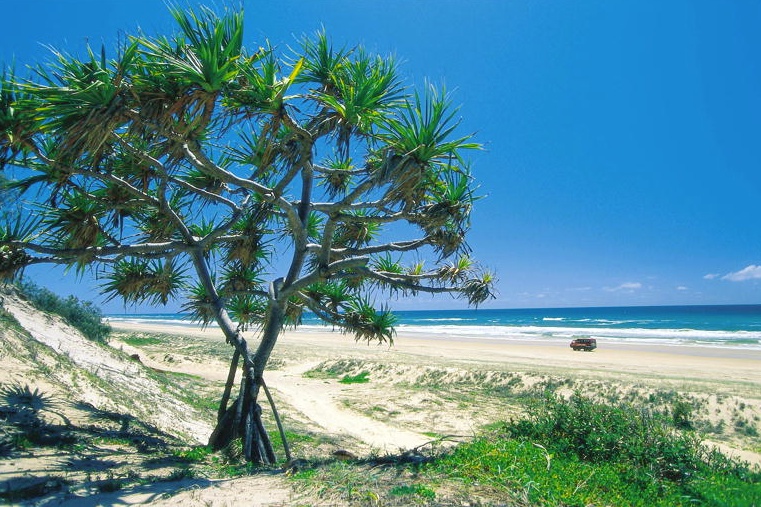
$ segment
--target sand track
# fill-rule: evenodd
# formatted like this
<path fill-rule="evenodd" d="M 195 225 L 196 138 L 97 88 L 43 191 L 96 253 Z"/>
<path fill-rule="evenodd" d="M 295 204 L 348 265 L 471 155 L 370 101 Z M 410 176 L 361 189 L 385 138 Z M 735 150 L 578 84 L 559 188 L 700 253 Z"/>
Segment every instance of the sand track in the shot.
<path fill-rule="evenodd" d="M 333 379 L 310 378 L 304 374 L 319 365 L 321 360 L 308 358 L 304 360 L 289 360 L 283 368 L 267 370 L 265 379 L 278 406 L 285 404 L 292 410 L 298 411 L 300 418 L 318 426 L 327 434 L 347 442 L 352 448 L 352 452 L 363 452 L 372 451 L 391 454 L 412 449 L 428 442 L 431 438 L 423 434 L 401 428 L 364 415 L 348 407 L 344 400 L 356 386 L 342 384 Z M 163 370 L 196 375 L 208 380 L 222 382 L 226 381 L 228 365 L 218 360 L 204 361 L 190 357 L 183 361 L 168 361 L 158 353 L 147 357 L 141 350 L 120 342 L 117 346 L 129 354 L 138 353 L 146 366 Z M 203 337 L 212 341 L 220 341 L 219 336 L 204 333 Z"/>
<path fill-rule="evenodd" d="M 282 370 L 271 371 L 267 375 L 267 382 L 282 400 L 329 433 L 348 435 L 359 441 L 363 442 L 373 450 L 388 453 L 410 450 L 427 442 L 431 438 L 422 434 L 402 429 L 362 415 L 341 405 L 338 400 L 341 394 L 347 387 L 334 381 L 326 381 L 319 379 L 304 378 L 304 374 L 319 364 L 319 362 L 307 362 L 293 365 Z"/>

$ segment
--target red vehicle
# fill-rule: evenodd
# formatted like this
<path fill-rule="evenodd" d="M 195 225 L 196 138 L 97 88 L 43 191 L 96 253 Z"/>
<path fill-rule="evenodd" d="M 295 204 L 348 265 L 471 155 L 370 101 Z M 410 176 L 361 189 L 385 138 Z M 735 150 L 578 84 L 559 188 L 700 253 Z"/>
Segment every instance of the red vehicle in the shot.
<path fill-rule="evenodd" d="M 597 348 L 596 339 L 592 338 L 574 338 L 570 344 L 570 346 L 575 352 L 580 350 L 585 351 L 592 351 Z"/>

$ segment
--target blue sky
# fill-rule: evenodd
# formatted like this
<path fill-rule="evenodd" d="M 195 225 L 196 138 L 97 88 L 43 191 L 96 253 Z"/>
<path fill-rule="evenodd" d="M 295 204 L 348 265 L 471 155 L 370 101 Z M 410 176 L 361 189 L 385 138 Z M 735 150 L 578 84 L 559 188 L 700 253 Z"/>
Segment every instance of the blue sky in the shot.
<path fill-rule="evenodd" d="M 477 258 L 498 273 L 500 295 L 489 307 L 527 307 L 761 303 L 761 3 L 754 1 L 560 1 L 341 0 L 246 1 L 246 45 L 257 48 L 266 37 L 279 49 L 293 43 L 296 37 L 324 27 L 337 45 L 363 44 L 367 49 L 400 57 L 408 80 L 421 85 L 426 78 L 454 90 L 466 131 L 474 131 L 487 149 L 475 155 L 473 171 L 487 197 L 477 204 L 469 242 Z M 138 26 L 151 35 L 175 30 L 162 1 L 30 0 L 5 4 L 6 22 L 0 34 L 0 61 L 21 67 L 47 58 L 43 43 L 76 52 L 87 43 L 112 46 L 122 32 L 134 33 Z M 97 300 L 94 284 L 44 268 L 28 271 L 33 278 L 57 291 Z M 450 307 L 451 300 L 422 298 L 414 308 Z M 113 302 L 105 311 L 120 311 L 121 307 Z"/>

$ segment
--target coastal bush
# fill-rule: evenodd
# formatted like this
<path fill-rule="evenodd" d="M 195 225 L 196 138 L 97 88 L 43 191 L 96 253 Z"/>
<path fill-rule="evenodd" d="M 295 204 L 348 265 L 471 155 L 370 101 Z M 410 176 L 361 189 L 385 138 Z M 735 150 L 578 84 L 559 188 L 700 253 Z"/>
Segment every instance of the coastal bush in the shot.
<path fill-rule="evenodd" d="M 577 393 L 568 400 L 552 396 L 544 399 L 542 403 L 532 409 L 528 418 L 504 426 L 511 435 L 545 442 L 557 451 L 576 454 L 580 459 L 590 462 L 618 461 L 629 462 L 646 468 L 657 477 L 683 481 L 708 464 L 735 470 L 735 464 L 718 452 L 708 450 L 694 433 L 676 431 L 666 418 L 655 415 L 643 409 L 637 410 L 626 404 L 612 405 L 598 404 Z"/>
<path fill-rule="evenodd" d="M 467 487 L 471 496 L 497 498 L 506 503 L 486 504 L 491 505 L 571 506 L 600 505 L 655 507 L 673 507 L 697 505 L 730 506 L 756 506 L 761 499 L 761 490 L 758 474 L 729 473 L 724 469 L 707 466 L 691 480 L 680 482 L 648 478 L 646 468 L 629 462 L 613 460 L 593 462 L 580 459 L 576 453 L 557 451 L 551 445 L 545 446 L 529 439 L 509 437 L 503 434 L 490 434 L 458 447 L 449 454 L 427 466 L 424 477 L 438 477 L 437 481 L 455 481 Z"/>
<path fill-rule="evenodd" d="M 87 338 L 96 342 L 105 343 L 111 331 L 111 327 L 103 321 L 103 315 L 100 309 L 90 301 L 82 301 L 71 295 L 64 298 L 43 287 L 39 286 L 28 280 L 23 280 L 15 285 L 23 296 L 27 298 L 32 305 L 39 310 L 59 315 L 69 324 L 80 331 Z"/>
<path fill-rule="evenodd" d="M 6 328 L 10 328 L 19 329 L 20 327 L 18 322 L 13 315 L 0 305 L 0 326 L 5 329 Z"/>
<path fill-rule="evenodd" d="M 624 495 L 616 505 L 680 505 L 688 499 L 713 505 L 745 505 L 734 501 L 745 498 L 754 498 L 748 505 L 761 500 L 761 474 L 751 471 L 748 466 L 703 445 L 695 433 L 678 431 L 673 424 L 681 425 L 679 420 L 671 420 L 625 404 L 613 405 L 599 404 L 577 394 L 567 400 L 551 395 L 531 409 L 527 418 L 504 424 L 502 437 L 478 443 L 489 448 L 481 451 L 484 456 L 502 456 L 499 446 L 509 442 L 512 447 L 540 449 L 544 453 L 547 471 L 570 467 L 574 470 L 587 470 L 590 479 L 584 481 L 584 490 L 596 490 L 610 503 L 612 490 Z M 637 502 L 627 494 L 630 485 L 635 485 Z M 576 476 L 576 472 L 565 470 L 562 475 Z M 549 474 L 547 488 L 555 488 L 550 483 L 554 475 Z M 520 459 L 512 455 L 513 469 Z M 520 467 L 531 461 L 526 458 Z"/>
<path fill-rule="evenodd" d="M 368 383 L 370 381 L 369 376 L 369 372 L 363 371 L 356 375 L 346 375 L 339 380 L 339 383 L 346 384 Z"/>
<path fill-rule="evenodd" d="M 740 418 L 735 421 L 735 431 L 741 434 L 752 437 L 757 437 L 759 434 L 757 429 L 753 423 L 748 421 L 744 418 Z"/>

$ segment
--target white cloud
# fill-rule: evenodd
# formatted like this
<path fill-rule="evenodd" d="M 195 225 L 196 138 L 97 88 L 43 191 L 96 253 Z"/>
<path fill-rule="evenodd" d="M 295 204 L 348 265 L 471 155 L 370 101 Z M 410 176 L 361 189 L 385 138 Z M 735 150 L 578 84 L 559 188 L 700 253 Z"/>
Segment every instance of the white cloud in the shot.
<path fill-rule="evenodd" d="M 627 291 L 631 291 L 642 288 L 642 284 L 638 282 L 627 282 L 615 287 L 606 287 L 604 290 L 611 292 L 615 292 L 624 290 Z"/>
<path fill-rule="evenodd" d="M 750 265 L 739 271 L 729 273 L 723 276 L 722 279 L 737 282 L 750 280 L 755 279 L 761 279 L 761 265 Z"/>
<path fill-rule="evenodd" d="M 720 277 L 721 276 L 720 274 L 711 273 L 704 275 L 704 277 L 703 278 L 707 280 L 712 280 Z"/>
<path fill-rule="evenodd" d="M 678 291 L 684 291 L 688 290 L 688 287 L 684 286 L 677 286 L 676 289 Z"/>
<path fill-rule="evenodd" d="M 567 288 L 564 290 L 571 292 L 584 292 L 591 291 L 593 288 L 590 286 L 586 286 L 584 287 L 575 287 Z"/>

